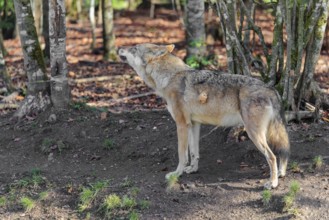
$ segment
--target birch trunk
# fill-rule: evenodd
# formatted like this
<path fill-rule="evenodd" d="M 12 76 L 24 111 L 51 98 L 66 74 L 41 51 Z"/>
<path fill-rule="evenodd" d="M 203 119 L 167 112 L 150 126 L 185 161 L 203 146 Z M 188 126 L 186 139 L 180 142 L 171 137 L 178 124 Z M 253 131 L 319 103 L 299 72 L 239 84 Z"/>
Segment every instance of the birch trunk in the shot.
<path fill-rule="evenodd" d="M 95 21 L 95 0 L 91 0 L 90 3 L 89 13 L 89 17 L 91 25 L 92 31 L 92 38 L 91 49 L 93 50 L 95 47 L 96 38 L 95 31 L 96 26 Z"/>
<path fill-rule="evenodd" d="M 70 98 L 70 93 L 67 76 L 66 46 L 66 37 L 65 14 L 65 4 L 64 0 L 49 0 L 49 33 L 50 47 L 50 51 L 51 83 L 51 99 L 53 104 L 55 108 L 62 109 L 66 109 L 68 106 Z"/>
<path fill-rule="evenodd" d="M 49 64 L 50 52 L 49 33 L 49 0 L 44 0 L 42 6 L 42 14 L 43 18 L 42 29 L 42 33 L 44 38 L 45 46 L 44 51 L 45 59 L 48 67 Z"/>
<path fill-rule="evenodd" d="M 187 4 L 186 19 L 186 31 L 187 53 L 187 57 L 195 56 L 198 57 L 204 56 L 206 53 L 206 46 L 205 21 L 204 14 L 205 10 L 204 1 L 198 0 L 188 0 Z"/>
<path fill-rule="evenodd" d="M 43 111 L 51 104 L 49 96 L 49 85 L 48 80 L 46 74 L 46 69 L 42 53 L 34 24 L 34 20 L 31 7 L 30 1 L 24 0 L 14 0 L 15 10 L 21 45 L 23 53 L 24 61 L 24 65 L 28 80 L 27 87 L 27 95 L 22 103 L 20 107 L 17 111 L 14 116 L 16 118 L 21 118 L 27 115 L 32 115 L 36 114 L 40 111 Z"/>
<path fill-rule="evenodd" d="M 113 12 L 112 1 L 110 0 L 102 0 L 102 4 L 103 8 L 102 7 L 103 25 L 103 37 L 104 55 L 104 59 L 107 60 L 112 60 L 116 61 L 118 59 L 116 51 L 115 42 L 115 37 L 113 27 Z"/>

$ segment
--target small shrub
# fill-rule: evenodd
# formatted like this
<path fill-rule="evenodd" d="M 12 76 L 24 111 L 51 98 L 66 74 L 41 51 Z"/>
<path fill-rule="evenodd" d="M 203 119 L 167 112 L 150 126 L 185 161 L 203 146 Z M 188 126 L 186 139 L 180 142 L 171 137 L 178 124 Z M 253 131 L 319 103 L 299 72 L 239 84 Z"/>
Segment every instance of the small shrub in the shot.
<path fill-rule="evenodd" d="M 299 173 L 301 171 L 299 165 L 297 161 L 293 161 L 290 165 L 290 168 L 292 172 Z"/>
<path fill-rule="evenodd" d="M 171 174 L 167 180 L 167 189 L 169 190 L 171 189 L 178 183 L 179 177 L 177 174 L 172 174 L 172 176 Z"/>
<path fill-rule="evenodd" d="M 0 207 L 2 207 L 6 205 L 7 201 L 6 197 L 5 196 L 1 196 L 0 199 Z"/>
<path fill-rule="evenodd" d="M 140 208 L 143 209 L 148 209 L 150 206 L 150 201 L 146 200 L 141 200 L 139 203 Z"/>
<path fill-rule="evenodd" d="M 27 197 L 22 197 L 20 201 L 21 203 L 21 204 L 27 212 L 31 211 L 35 206 L 35 201 Z"/>
<path fill-rule="evenodd" d="M 267 189 L 263 191 L 262 194 L 262 201 L 264 206 L 268 206 L 271 199 L 272 195 L 270 190 Z"/>
<path fill-rule="evenodd" d="M 106 211 L 108 211 L 121 207 L 121 201 L 120 197 L 115 194 L 111 194 L 104 199 L 103 207 L 104 207 Z"/>
<path fill-rule="evenodd" d="M 110 139 L 105 139 L 104 142 L 103 147 L 104 145 L 104 149 L 109 150 L 113 149 L 114 147 L 114 141 Z"/>
<path fill-rule="evenodd" d="M 319 156 L 314 157 L 313 162 L 313 166 L 317 169 L 322 167 L 323 165 L 323 158 L 320 154 Z"/>
<path fill-rule="evenodd" d="M 139 216 L 137 212 L 134 210 L 130 213 L 129 218 L 129 220 L 139 220 Z"/>

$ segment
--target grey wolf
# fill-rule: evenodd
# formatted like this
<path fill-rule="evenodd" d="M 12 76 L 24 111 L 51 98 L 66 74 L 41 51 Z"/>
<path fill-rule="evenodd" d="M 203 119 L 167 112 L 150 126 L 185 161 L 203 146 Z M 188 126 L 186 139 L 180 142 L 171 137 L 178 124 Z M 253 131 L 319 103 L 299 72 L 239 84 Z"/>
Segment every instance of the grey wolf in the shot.
<path fill-rule="evenodd" d="M 139 44 L 139 45 L 119 49 L 119 56 L 130 65 L 145 82 L 148 86 L 155 90 L 158 95 L 164 98 L 167 104 L 167 108 L 175 122 L 177 127 L 179 163 L 176 170 L 167 174 L 166 179 L 174 174 L 180 176 L 183 172 L 190 173 L 198 171 L 200 124 L 208 124 L 218 126 L 232 126 L 243 124 L 249 137 L 261 153 L 265 156 L 270 168 L 270 178 L 264 187 L 270 189 L 278 186 L 278 177 L 285 176 L 290 149 L 289 138 L 281 114 L 281 104 L 279 96 L 275 90 L 265 85 L 262 81 L 255 78 L 239 75 L 235 75 L 205 70 L 195 70 L 186 65 L 182 60 L 171 53 L 174 49 L 174 45 Z M 278 168 L 275 152 L 280 159 Z"/>

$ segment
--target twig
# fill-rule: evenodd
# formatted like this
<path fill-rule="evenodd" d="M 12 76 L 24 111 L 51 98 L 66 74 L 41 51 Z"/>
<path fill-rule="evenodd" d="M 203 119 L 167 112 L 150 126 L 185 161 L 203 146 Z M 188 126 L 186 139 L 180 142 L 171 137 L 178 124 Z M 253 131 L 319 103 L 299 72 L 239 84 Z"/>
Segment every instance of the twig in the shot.
<path fill-rule="evenodd" d="M 127 76 L 130 77 L 130 75 L 117 75 L 113 76 L 103 76 L 93 77 L 77 79 L 70 80 L 70 82 L 78 84 L 76 83 L 84 83 L 98 81 L 98 82 L 100 81 L 104 81 L 116 79 L 123 79 L 127 77 Z"/>
<path fill-rule="evenodd" d="M 148 92 L 146 93 L 134 95 L 129 96 L 117 99 L 110 100 L 110 102 L 115 103 L 124 101 L 132 99 L 139 98 L 155 94 L 155 92 Z"/>
<path fill-rule="evenodd" d="M 8 103 L 0 103 L 0 110 L 7 109 L 16 109 L 20 106 L 18 104 Z"/>
<path fill-rule="evenodd" d="M 208 136 L 220 127 L 221 126 L 217 126 L 214 128 L 209 132 L 201 137 L 200 140 Z"/>

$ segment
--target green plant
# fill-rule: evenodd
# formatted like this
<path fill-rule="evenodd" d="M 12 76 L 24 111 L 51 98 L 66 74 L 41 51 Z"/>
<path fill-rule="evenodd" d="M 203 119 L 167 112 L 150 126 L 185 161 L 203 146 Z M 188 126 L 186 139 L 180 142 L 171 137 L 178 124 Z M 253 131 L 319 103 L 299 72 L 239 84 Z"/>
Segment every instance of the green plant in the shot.
<path fill-rule="evenodd" d="M 115 194 L 111 194 L 106 197 L 105 197 L 103 205 L 104 209 L 108 212 L 109 212 L 114 209 L 121 207 L 121 198 L 117 195 Z"/>
<path fill-rule="evenodd" d="M 137 204 L 135 200 L 135 199 L 127 197 L 129 196 L 124 196 L 122 200 L 122 207 L 126 209 L 130 209 L 134 208 Z"/>
<path fill-rule="evenodd" d="M 263 191 L 262 194 L 262 201 L 264 206 L 268 206 L 271 199 L 272 195 L 270 190 L 267 189 Z"/>
<path fill-rule="evenodd" d="M 86 106 L 87 106 L 85 102 L 81 101 L 79 101 L 71 103 L 72 108 L 76 110 L 80 110 L 84 108 L 86 108 Z"/>
<path fill-rule="evenodd" d="M 293 181 L 292 181 L 289 188 L 289 192 L 283 198 L 284 207 L 283 205 L 283 211 L 288 211 L 292 209 L 293 204 L 295 200 L 295 198 L 300 189 L 300 184 L 295 180 Z"/>
<path fill-rule="evenodd" d="M 194 56 L 189 56 L 186 60 L 187 65 L 188 65 L 193 68 L 197 69 L 205 66 L 212 65 L 213 63 L 214 62 L 206 57 L 202 56 L 196 56 L 192 55 Z"/>
<path fill-rule="evenodd" d="M 108 184 L 108 182 L 106 181 L 99 181 L 93 184 L 90 184 L 90 187 L 83 187 L 79 197 L 80 204 L 79 205 L 79 211 L 83 211 L 90 207 L 90 206 L 93 202 L 97 196 L 99 192 L 105 188 Z"/>
<path fill-rule="evenodd" d="M 42 201 L 46 200 L 49 195 L 50 194 L 46 191 L 39 193 L 39 200 Z"/>
<path fill-rule="evenodd" d="M 0 207 L 2 207 L 6 205 L 7 201 L 6 197 L 5 196 L 1 196 L 0 199 Z"/>
<path fill-rule="evenodd" d="M 20 201 L 21 203 L 21 204 L 27 212 L 31 211 L 35 206 L 35 201 L 27 197 L 22 197 Z"/>
<path fill-rule="evenodd" d="M 104 142 L 103 146 L 104 144 L 104 149 L 109 150 L 113 149 L 114 147 L 114 141 L 111 139 L 105 139 Z"/>
<path fill-rule="evenodd" d="M 295 180 L 291 182 L 290 187 L 289 194 L 293 196 L 294 197 L 295 197 L 297 193 L 298 193 L 300 189 L 300 185 L 299 182 L 298 182 Z"/>
<path fill-rule="evenodd" d="M 130 213 L 129 218 L 129 220 L 138 220 L 139 218 L 139 217 L 138 213 L 134 210 Z"/>
<path fill-rule="evenodd" d="M 177 174 L 171 174 L 167 180 L 167 189 L 169 190 L 171 189 L 178 183 L 179 177 Z"/>
<path fill-rule="evenodd" d="M 135 197 L 139 194 L 140 190 L 140 189 L 136 187 L 132 187 L 130 190 L 130 192 L 131 196 Z"/>
<path fill-rule="evenodd" d="M 133 181 L 127 177 L 126 178 L 125 176 L 124 181 L 122 184 L 123 187 L 132 187 L 133 185 Z"/>
<path fill-rule="evenodd" d="M 150 201 L 146 200 L 141 200 L 139 203 L 140 208 L 143 209 L 148 209 L 150 205 Z"/>
<path fill-rule="evenodd" d="M 297 173 L 301 171 L 299 165 L 297 161 L 292 161 L 290 165 L 290 167 L 291 171 Z"/>
<path fill-rule="evenodd" d="M 320 154 L 319 156 L 315 156 L 313 159 L 313 166 L 317 169 L 322 167 L 323 165 L 323 158 Z"/>

